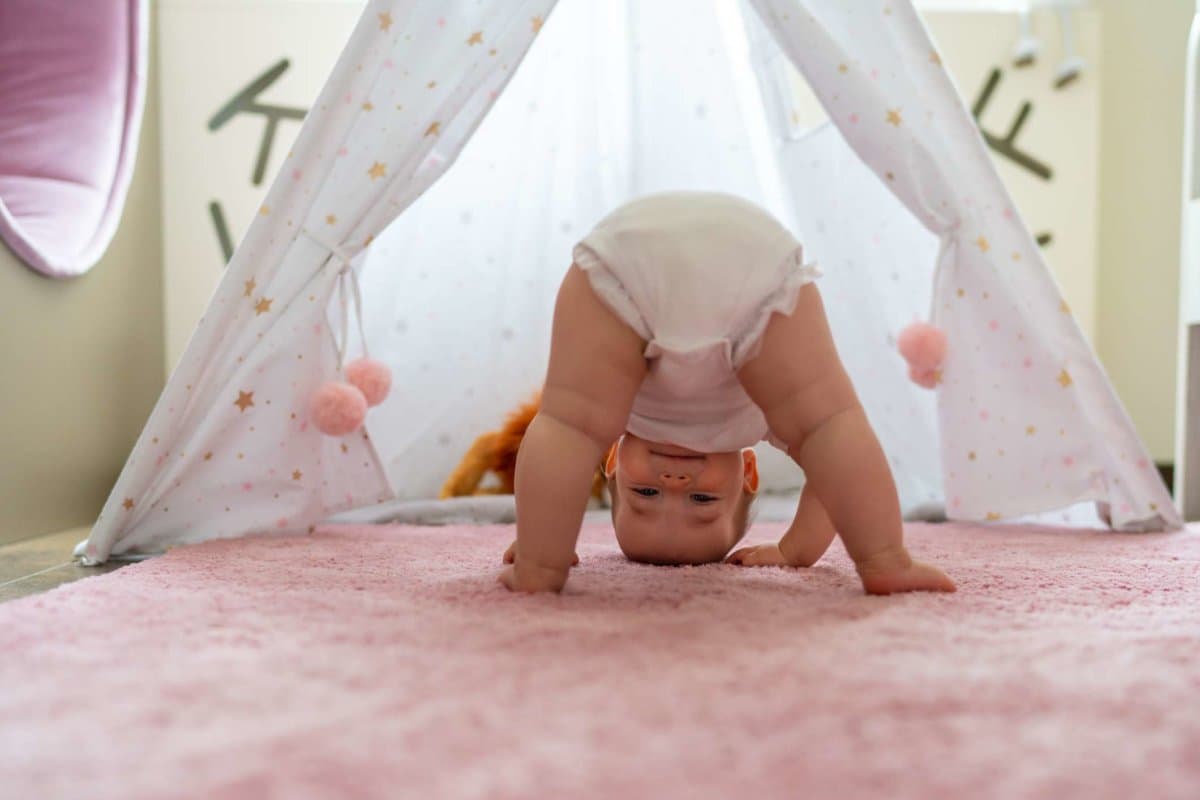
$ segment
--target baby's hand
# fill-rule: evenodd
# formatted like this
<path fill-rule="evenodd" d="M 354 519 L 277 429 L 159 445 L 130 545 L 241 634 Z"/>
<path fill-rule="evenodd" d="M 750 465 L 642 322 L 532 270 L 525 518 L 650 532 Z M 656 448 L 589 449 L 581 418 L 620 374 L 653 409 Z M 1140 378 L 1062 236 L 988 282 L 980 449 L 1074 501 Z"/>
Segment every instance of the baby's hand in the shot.
<path fill-rule="evenodd" d="M 518 563 L 517 554 L 518 542 L 514 541 L 504 553 L 503 562 L 510 565 L 498 576 L 498 581 L 510 591 L 519 591 L 532 593 L 549 591 L 560 592 L 567 580 L 569 569 L 559 569 L 535 565 L 523 560 Z M 572 566 L 579 563 L 578 555 L 574 554 Z"/>
<path fill-rule="evenodd" d="M 507 549 L 503 555 L 503 563 L 508 564 L 514 563 L 517 545 L 517 541 L 515 539 Z M 573 556 L 572 566 L 575 566 L 579 564 L 579 558 L 576 552 Z"/>
<path fill-rule="evenodd" d="M 780 550 L 778 543 L 752 545 L 738 549 L 725 558 L 724 563 L 745 566 L 791 566 Z"/>

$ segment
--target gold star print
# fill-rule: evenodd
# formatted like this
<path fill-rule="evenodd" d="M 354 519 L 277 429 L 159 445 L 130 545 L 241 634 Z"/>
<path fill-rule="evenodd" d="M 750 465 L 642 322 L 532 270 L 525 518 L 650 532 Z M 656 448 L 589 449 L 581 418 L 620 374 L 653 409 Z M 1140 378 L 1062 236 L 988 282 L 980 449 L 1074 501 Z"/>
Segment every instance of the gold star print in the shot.
<path fill-rule="evenodd" d="M 933 375 L 935 385 L 941 385 L 943 382 L 943 375 L 941 370 L 934 370 Z"/>
<path fill-rule="evenodd" d="M 344 453 L 348 453 L 348 447 L 345 443 L 341 443 L 341 451 Z"/>
<path fill-rule="evenodd" d="M 990 244 L 985 236 L 981 235 L 976 241 L 976 245 L 980 248 L 981 252 L 987 252 L 990 248 Z"/>
<path fill-rule="evenodd" d="M 942 60 L 940 56 L 936 50 L 930 51 L 930 62 L 935 65 L 942 65 Z"/>
<path fill-rule="evenodd" d="M 260 299 L 255 306 L 256 316 L 269 312 L 271 304 L 273 303 L 273 299 L 264 298 Z"/>
<path fill-rule="evenodd" d="M 239 396 L 237 400 L 234 404 L 239 407 L 240 411 L 244 412 L 249 407 L 254 406 L 253 397 L 253 392 L 239 391 Z"/>
<path fill-rule="evenodd" d="M 534 16 L 531 20 L 531 24 L 532 32 L 536 34 L 540 31 L 544 23 L 543 17 L 539 16 Z"/>
<path fill-rule="evenodd" d="M 134 502 L 132 498 L 126 498 L 121 506 L 127 510 L 132 510 L 134 507 Z"/>
<path fill-rule="evenodd" d="M 380 29 L 386 32 L 389 30 L 393 23 L 393 18 L 389 12 L 383 12 L 378 15 Z"/>
<path fill-rule="evenodd" d="M 489 56 L 493 56 L 493 57 L 497 55 L 498 51 L 498 50 L 494 48 L 489 50 Z"/>
<path fill-rule="evenodd" d="M 263 216 L 267 216 L 270 212 L 270 207 L 265 204 L 260 208 L 259 214 Z"/>
<path fill-rule="evenodd" d="M 364 241 L 363 246 L 366 247 L 370 246 L 374 239 L 374 235 L 369 235 Z"/>
<path fill-rule="evenodd" d="M 483 35 L 481 31 L 473 32 L 466 42 L 469 46 L 473 46 L 483 43 Z"/>
<path fill-rule="evenodd" d="M 436 87 L 437 83 L 436 81 L 430 81 L 427 85 L 427 89 L 432 89 Z"/>
<path fill-rule="evenodd" d="M 1065 389 L 1072 385 L 1073 381 L 1068 371 L 1064 367 L 1061 371 L 1056 381 Z"/>
<path fill-rule="evenodd" d="M 373 104 L 369 101 L 367 101 L 362 104 L 362 109 L 365 111 L 372 111 L 374 108 Z"/>
<path fill-rule="evenodd" d="M 1029 424 L 1025 430 L 1026 435 L 1031 436 L 1035 434 L 1037 430 L 1035 426 Z"/>
<path fill-rule="evenodd" d="M 368 171 L 368 174 L 372 180 L 384 177 L 386 174 L 386 166 L 384 163 L 376 161 Z"/>
<path fill-rule="evenodd" d="M 1001 515 L 997 513 L 993 512 L 988 512 L 986 515 L 986 520 L 991 521 L 996 521 L 1002 519 Z"/>
<path fill-rule="evenodd" d="M 302 472 L 296 469 L 292 474 L 292 478 L 295 482 L 301 480 L 302 476 Z"/>
<path fill-rule="evenodd" d="M 335 225 L 337 221 L 337 217 L 333 213 L 326 216 L 325 220 L 328 225 Z"/>
<path fill-rule="evenodd" d="M 1068 305 L 1065 300 L 1061 300 L 1059 308 L 1060 312 L 1070 314 L 1070 309 Z"/>
<path fill-rule="evenodd" d="M 425 133 L 425 136 L 435 136 L 439 134 L 440 130 L 440 122 L 433 122 L 428 128 Z"/>
<path fill-rule="evenodd" d="M 213 458 L 213 453 L 211 451 L 205 453 L 204 458 L 203 456 L 204 461 L 209 461 Z"/>
<path fill-rule="evenodd" d="M 256 282 L 253 278 L 244 283 L 244 297 L 251 297 L 253 292 L 256 287 Z"/>
<path fill-rule="evenodd" d="M 971 462 L 976 460 L 976 454 L 973 450 L 968 453 L 968 458 Z"/>
<path fill-rule="evenodd" d="M 848 72 L 848 65 L 844 63 L 840 63 L 838 67 L 838 72 L 844 74 Z"/>
<path fill-rule="evenodd" d="M 902 123 L 902 117 L 899 109 L 889 109 L 887 112 L 887 122 L 897 127 L 899 127 Z"/>

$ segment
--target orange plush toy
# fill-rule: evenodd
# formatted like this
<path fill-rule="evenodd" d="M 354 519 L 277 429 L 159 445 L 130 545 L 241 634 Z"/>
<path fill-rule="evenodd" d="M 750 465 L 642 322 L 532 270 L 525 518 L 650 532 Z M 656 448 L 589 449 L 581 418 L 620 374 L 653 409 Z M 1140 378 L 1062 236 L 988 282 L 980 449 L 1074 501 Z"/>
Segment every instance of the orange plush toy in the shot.
<path fill-rule="evenodd" d="M 477 438 L 459 464 L 445 482 L 439 495 L 441 499 L 464 496 L 498 494 L 514 494 L 517 454 L 526 430 L 538 411 L 540 404 L 540 391 L 532 399 L 516 408 L 506 419 L 501 429 L 486 433 Z M 591 495 L 602 502 L 606 484 L 603 465 L 599 465 L 593 479 Z M 489 472 L 498 477 L 500 485 L 480 488 L 480 484 Z"/>

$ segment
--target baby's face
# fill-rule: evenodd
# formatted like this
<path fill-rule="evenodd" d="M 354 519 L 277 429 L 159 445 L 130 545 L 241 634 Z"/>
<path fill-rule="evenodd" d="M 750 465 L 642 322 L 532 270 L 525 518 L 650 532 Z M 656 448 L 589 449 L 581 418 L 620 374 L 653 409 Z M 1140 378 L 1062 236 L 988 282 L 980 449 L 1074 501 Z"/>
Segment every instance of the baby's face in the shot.
<path fill-rule="evenodd" d="M 721 560 L 744 534 L 740 524 L 749 496 L 758 488 L 754 451 L 705 454 L 672 445 L 649 442 L 627 433 L 621 440 L 607 467 L 613 479 L 613 520 L 618 542 L 624 554 L 632 560 L 660 564 L 699 564 Z"/>

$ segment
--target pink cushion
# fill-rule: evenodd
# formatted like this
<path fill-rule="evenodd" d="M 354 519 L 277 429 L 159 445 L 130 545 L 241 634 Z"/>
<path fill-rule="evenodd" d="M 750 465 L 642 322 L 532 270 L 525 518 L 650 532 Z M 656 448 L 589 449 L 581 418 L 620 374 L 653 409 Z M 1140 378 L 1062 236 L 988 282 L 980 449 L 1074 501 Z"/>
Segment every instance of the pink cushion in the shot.
<path fill-rule="evenodd" d="M 33 269 L 56 278 L 83 274 L 99 260 L 112 238 L 121 214 L 135 157 L 144 96 L 145 38 L 143 0 L 3 0 L 0 4 L 0 237 Z"/>

